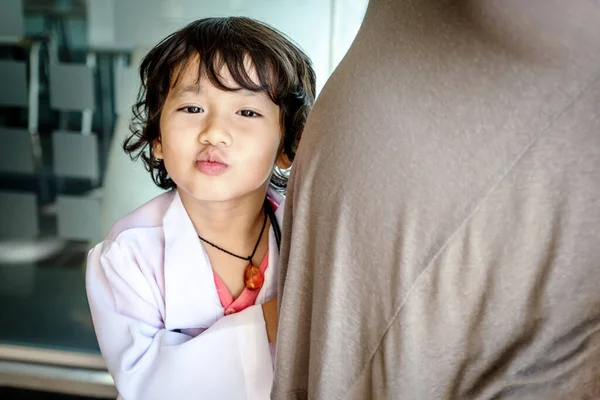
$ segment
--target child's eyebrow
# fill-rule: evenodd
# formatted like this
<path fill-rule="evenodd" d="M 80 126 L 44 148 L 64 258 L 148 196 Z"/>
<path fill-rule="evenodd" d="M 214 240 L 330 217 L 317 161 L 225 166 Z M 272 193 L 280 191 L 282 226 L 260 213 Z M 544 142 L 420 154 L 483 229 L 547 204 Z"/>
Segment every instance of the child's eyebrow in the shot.
<path fill-rule="evenodd" d="M 235 91 L 235 92 L 240 94 L 246 97 L 264 97 L 265 95 L 265 93 L 261 91 L 254 91 L 247 89 L 243 88 L 240 88 Z"/>
<path fill-rule="evenodd" d="M 173 97 L 181 97 L 189 93 L 197 94 L 200 93 L 200 85 L 196 84 L 190 84 L 186 85 L 179 85 L 174 88 Z"/>
<path fill-rule="evenodd" d="M 193 94 L 198 94 L 202 92 L 202 85 L 196 84 L 188 84 L 186 85 L 177 85 L 173 90 L 173 97 L 178 98 L 190 93 Z M 264 92 L 260 91 L 254 91 L 244 88 L 240 87 L 238 88 L 234 88 L 233 92 L 243 95 L 245 97 L 263 97 L 267 95 Z"/>

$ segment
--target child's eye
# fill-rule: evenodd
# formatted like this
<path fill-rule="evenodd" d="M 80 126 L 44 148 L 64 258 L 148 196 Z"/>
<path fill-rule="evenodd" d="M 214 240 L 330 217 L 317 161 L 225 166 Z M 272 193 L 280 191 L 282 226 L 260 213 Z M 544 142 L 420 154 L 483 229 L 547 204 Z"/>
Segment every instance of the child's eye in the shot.
<path fill-rule="evenodd" d="M 204 111 L 202 108 L 195 106 L 189 106 L 179 109 L 182 111 L 186 113 L 195 114 L 200 113 Z"/>
<path fill-rule="evenodd" d="M 257 117 L 261 115 L 256 112 L 251 110 L 242 110 L 238 112 L 238 114 L 244 117 Z"/>

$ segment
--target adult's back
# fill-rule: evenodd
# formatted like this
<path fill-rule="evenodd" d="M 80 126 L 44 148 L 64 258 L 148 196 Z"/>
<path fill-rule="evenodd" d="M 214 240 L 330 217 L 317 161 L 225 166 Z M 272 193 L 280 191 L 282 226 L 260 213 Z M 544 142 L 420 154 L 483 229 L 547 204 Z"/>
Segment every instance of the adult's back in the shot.
<path fill-rule="evenodd" d="M 600 2 L 587 0 L 462 0 L 372 0 L 360 31 L 350 51 L 325 86 L 306 127 L 288 190 L 280 282 L 280 326 L 273 398 L 352 399 L 594 399 L 600 397 Z"/>

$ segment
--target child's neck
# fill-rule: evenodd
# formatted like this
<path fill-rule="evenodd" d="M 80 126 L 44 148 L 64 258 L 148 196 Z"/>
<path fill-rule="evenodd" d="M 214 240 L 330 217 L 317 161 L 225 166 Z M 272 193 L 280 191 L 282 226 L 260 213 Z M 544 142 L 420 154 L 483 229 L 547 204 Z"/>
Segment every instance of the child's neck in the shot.
<path fill-rule="evenodd" d="M 197 234 L 210 241 L 224 247 L 231 246 L 231 250 L 255 244 L 264 220 L 263 206 L 266 193 L 266 187 L 242 197 L 222 202 L 199 201 L 180 190 L 181 200 L 195 228 Z"/>

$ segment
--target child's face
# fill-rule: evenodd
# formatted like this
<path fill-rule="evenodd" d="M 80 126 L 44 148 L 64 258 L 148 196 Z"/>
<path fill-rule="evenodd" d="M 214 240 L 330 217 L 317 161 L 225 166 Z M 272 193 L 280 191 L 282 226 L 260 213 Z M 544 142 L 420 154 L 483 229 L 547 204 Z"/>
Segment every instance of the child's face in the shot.
<path fill-rule="evenodd" d="M 154 144 L 155 156 L 163 159 L 168 173 L 180 191 L 200 201 L 228 201 L 264 191 L 268 183 L 277 157 L 282 135 L 279 108 L 265 93 L 257 93 L 244 90 L 229 92 L 218 89 L 204 76 L 197 85 L 198 61 L 188 63 L 176 86 L 169 92 L 161 114 L 160 125 L 161 139 Z M 222 82 L 229 87 L 238 87 L 225 67 L 220 73 Z M 249 75 L 256 81 L 256 75 L 252 68 L 248 68 Z M 283 158 L 277 162 L 282 167 L 286 166 Z"/>

